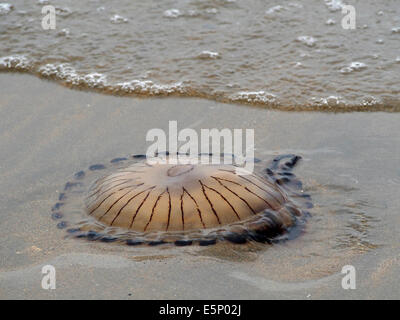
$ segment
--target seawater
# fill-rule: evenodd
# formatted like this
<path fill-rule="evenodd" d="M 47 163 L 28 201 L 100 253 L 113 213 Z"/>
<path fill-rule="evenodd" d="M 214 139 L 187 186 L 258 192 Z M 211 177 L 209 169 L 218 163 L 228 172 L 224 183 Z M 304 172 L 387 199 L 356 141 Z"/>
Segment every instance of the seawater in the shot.
<path fill-rule="evenodd" d="M 165 96 L 169 95 L 202 97 L 219 101 L 251 104 L 286 110 L 365 111 L 400 111 L 400 5 L 398 0 L 378 1 L 307 0 L 297 1 L 225 0 L 111 1 L 99 0 L 82 1 L 64 0 L 16 0 L 8 3 L 0 3 L 0 71 L 28 72 L 44 78 L 55 80 L 72 87 L 90 89 L 117 95 Z M 52 4 L 56 10 L 56 30 L 42 30 L 42 6 Z M 356 30 L 347 30 L 342 27 L 342 7 L 349 4 L 356 8 Z"/>

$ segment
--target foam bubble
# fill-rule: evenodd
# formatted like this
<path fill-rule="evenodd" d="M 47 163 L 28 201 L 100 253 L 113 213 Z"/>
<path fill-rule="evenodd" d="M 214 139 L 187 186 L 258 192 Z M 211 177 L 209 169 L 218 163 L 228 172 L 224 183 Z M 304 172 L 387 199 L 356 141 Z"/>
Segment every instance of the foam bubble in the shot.
<path fill-rule="evenodd" d="M 99 73 L 79 74 L 72 66 L 67 63 L 57 65 L 53 64 L 46 64 L 38 69 L 39 74 L 47 78 L 53 78 L 74 86 L 84 85 L 84 87 L 100 89 L 105 89 L 110 92 L 130 94 L 130 93 L 152 95 L 166 95 L 176 93 L 184 94 L 186 90 L 181 82 L 170 84 L 157 84 L 152 81 L 148 80 L 145 81 L 135 80 L 125 82 L 121 82 L 116 84 L 108 83 L 106 75 Z"/>
<path fill-rule="evenodd" d="M 70 32 L 69 28 L 65 28 L 63 29 L 56 34 L 59 36 L 69 36 Z"/>
<path fill-rule="evenodd" d="M 342 73 L 350 73 L 354 71 L 359 71 L 364 69 L 368 66 L 365 63 L 361 62 L 351 62 L 350 66 L 344 67 L 339 71 Z"/>
<path fill-rule="evenodd" d="M 59 6 L 55 7 L 56 14 L 57 16 L 61 16 L 66 17 L 71 15 L 72 13 L 71 9 L 70 9 L 67 7 L 57 7 Z"/>
<path fill-rule="evenodd" d="M 211 14 L 216 14 L 218 13 L 218 9 L 216 8 L 209 8 L 205 10 L 206 13 Z"/>
<path fill-rule="evenodd" d="M 132 93 L 154 95 L 162 95 L 176 93 L 184 93 L 184 88 L 181 82 L 176 83 L 172 84 L 156 84 L 149 80 L 144 81 L 136 80 L 126 82 L 118 83 L 114 91 L 126 93 Z"/>
<path fill-rule="evenodd" d="M 107 84 L 106 76 L 102 74 L 98 73 L 91 73 L 84 76 L 83 76 L 82 80 L 88 87 L 95 88 L 104 88 Z"/>
<path fill-rule="evenodd" d="M 169 9 L 164 12 L 163 16 L 167 18 L 177 18 L 183 15 L 183 14 L 180 10 L 176 9 Z"/>
<path fill-rule="evenodd" d="M 117 14 L 116 14 L 110 18 L 111 23 L 118 24 L 127 23 L 128 21 L 128 19 Z"/>
<path fill-rule="evenodd" d="M 8 3 L 0 3 L 0 14 L 6 14 L 10 12 L 12 11 L 10 10 L 13 10 L 14 6 Z"/>
<path fill-rule="evenodd" d="M 327 25 L 335 25 L 336 23 L 337 22 L 333 19 L 329 19 L 324 23 Z"/>
<path fill-rule="evenodd" d="M 341 10 L 343 8 L 344 4 L 341 0 L 325 0 L 325 3 L 329 10 L 332 11 L 332 12 Z"/>
<path fill-rule="evenodd" d="M 73 67 L 66 63 L 57 65 L 53 64 L 47 64 L 39 68 L 39 73 L 43 76 L 48 77 L 52 77 L 61 80 L 65 81 L 67 83 L 75 85 L 79 85 L 81 82 L 81 78 Z"/>
<path fill-rule="evenodd" d="M 285 7 L 280 5 L 276 5 L 276 6 L 269 8 L 265 13 L 268 15 L 275 14 L 273 13 L 280 12 L 286 9 Z"/>
<path fill-rule="evenodd" d="M 288 3 L 289 8 L 290 7 L 297 8 L 303 8 L 303 5 L 298 3 Z"/>
<path fill-rule="evenodd" d="M 314 97 L 312 98 L 311 99 L 313 105 L 318 106 L 328 107 L 333 108 L 344 105 L 345 103 L 345 101 L 342 97 L 338 96 L 331 95 L 331 96 L 319 98 L 319 99 Z"/>
<path fill-rule="evenodd" d="M 197 10 L 193 10 L 191 9 L 189 10 L 188 10 L 186 15 L 190 17 L 196 17 L 200 16 L 200 14 Z"/>
<path fill-rule="evenodd" d="M 391 29 L 391 32 L 394 33 L 400 33 L 400 27 L 395 27 Z"/>
<path fill-rule="evenodd" d="M 361 105 L 366 106 L 374 106 L 382 104 L 382 101 L 379 99 L 373 96 L 368 96 L 362 99 Z"/>
<path fill-rule="evenodd" d="M 298 41 L 310 47 L 314 47 L 317 41 L 316 39 L 310 36 L 300 36 L 297 38 L 297 42 Z"/>
<path fill-rule="evenodd" d="M 205 50 L 206 51 L 202 51 L 198 56 L 199 59 L 215 59 L 220 58 L 220 54 L 218 52 L 214 52 Z"/>
<path fill-rule="evenodd" d="M 57 65 L 53 64 L 48 64 L 41 66 L 38 70 L 39 74 L 45 77 L 55 78 L 55 79 L 64 81 L 66 83 L 73 85 L 83 85 L 90 88 L 104 88 L 107 86 L 107 82 L 106 75 L 99 73 L 80 74 L 70 65 L 66 63 Z"/>
<path fill-rule="evenodd" d="M 10 56 L 0 57 L 0 70 L 12 69 L 21 71 L 29 69 L 30 63 L 29 59 L 22 55 L 13 55 L 15 56 Z"/>
<path fill-rule="evenodd" d="M 264 91 L 241 91 L 231 97 L 232 101 L 243 102 L 254 103 L 275 104 L 276 102 L 276 97 L 274 94 Z"/>

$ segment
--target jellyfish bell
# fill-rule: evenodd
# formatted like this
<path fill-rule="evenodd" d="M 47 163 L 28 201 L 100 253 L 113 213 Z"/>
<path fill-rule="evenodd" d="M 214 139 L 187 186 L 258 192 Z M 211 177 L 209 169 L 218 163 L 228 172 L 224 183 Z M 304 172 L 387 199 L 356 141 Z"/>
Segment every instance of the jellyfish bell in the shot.
<path fill-rule="evenodd" d="M 194 241 L 200 244 L 208 241 L 227 240 L 238 243 L 242 243 L 251 240 L 264 242 L 288 231 L 304 216 L 303 210 L 291 201 L 290 194 L 274 177 L 249 172 L 232 164 L 217 164 L 200 162 L 196 164 L 190 161 L 182 163 L 167 155 L 160 161 L 151 161 L 145 158 L 140 158 L 96 179 L 87 192 L 84 201 L 84 213 L 101 232 L 111 232 L 118 238 L 131 241 L 138 238 L 142 242 L 162 242 L 190 243 Z M 90 223 L 80 228 L 81 234 L 90 229 Z"/>

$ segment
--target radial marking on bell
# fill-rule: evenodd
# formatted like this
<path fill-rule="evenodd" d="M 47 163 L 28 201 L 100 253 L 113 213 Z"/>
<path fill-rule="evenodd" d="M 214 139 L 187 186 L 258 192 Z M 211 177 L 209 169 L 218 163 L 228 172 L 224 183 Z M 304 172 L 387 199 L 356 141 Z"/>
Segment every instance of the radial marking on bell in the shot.
<path fill-rule="evenodd" d="M 254 210 L 246 200 L 233 191 L 228 187 L 221 182 L 219 178 L 213 177 L 215 179 L 225 188 L 232 193 L 237 197 L 243 201 L 249 208 L 253 213 L 253 214 L 257 214 L 256 213 Z"/>
<path fill-rule="evenodd" d="M 150 191 L 149 191 L 144 199 L 137 209 L 134 216 L 133 217 L 130 225 L 129 228 L 132 228 L 132 226 L 136 217 L 138 214 L 141 208 L 147 199 L 150 194 L 150 193 L 154 187 L 152 187 Z"/>

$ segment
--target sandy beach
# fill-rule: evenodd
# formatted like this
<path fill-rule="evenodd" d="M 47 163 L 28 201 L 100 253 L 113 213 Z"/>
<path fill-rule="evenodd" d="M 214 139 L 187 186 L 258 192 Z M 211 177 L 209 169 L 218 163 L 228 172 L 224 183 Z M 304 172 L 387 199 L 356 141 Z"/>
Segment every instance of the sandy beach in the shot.
<path fill-rule="evenodd" d="M 400 114 L 372 112 L 346 113 L 283 112 L 192 98 L 146 98 L 120 97 L 69 89 L 52 82 L 23 74 L 1 73 L 0 79 L 0 299 L 288 299 L 353 299 L 398 298 L 400 293 L 398 284 L 400 261 L 399 251 L 400 173 L 397 165 L 400 159 Z M 56 222 L 51 219 L 50 211 L 64 185 L 74 173 L 94 163 L 102 163 L 119 156 L 145 152 L 148 145 L 145 139 L 146 132 L 153 128 L 167 129 L 169 120 L 176 120 L 179 128 L 255 128 L 256 157 L 270 160 L 275 155 L 289 153 L 301 155 L 303 159 L 295 171 L 312 197 L 314 205 L 304 233 L 296 239 L 272 245 L 256 244 L 237 245 L 222 243 L 207 247 L 192 246 L 183 248 L 171 246 L 149 247 L 131 247 L 124 245 L 65 238 L 65 231 L 56 228 Z M 52 264 L 57 270 L 57 290 L 45 290 L 41 288 L 42 266 Z M 343 290 L 341 268 L 352 264 L 357 270 L 357 289 Z"/>

